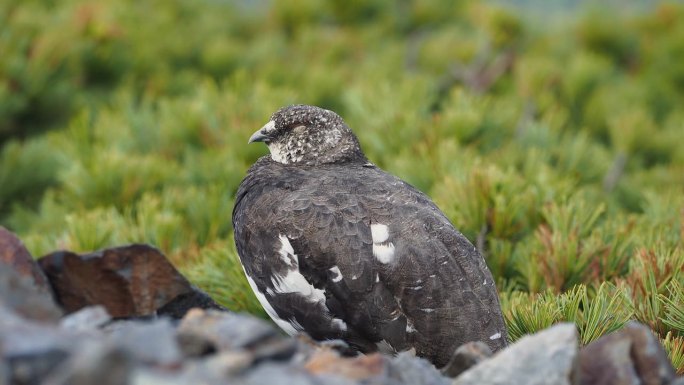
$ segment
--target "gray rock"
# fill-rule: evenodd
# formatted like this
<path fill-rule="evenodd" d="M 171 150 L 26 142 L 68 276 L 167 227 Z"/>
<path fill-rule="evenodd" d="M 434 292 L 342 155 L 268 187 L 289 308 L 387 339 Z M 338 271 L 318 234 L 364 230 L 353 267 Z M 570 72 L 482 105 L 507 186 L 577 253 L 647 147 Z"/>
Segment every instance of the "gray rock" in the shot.
<path fill-rule="evenodd" d="M 11 384 L 42 384 L 44 378 L 55 370 L 60 364 L 66 360 L 71 352 L 76 349 L 77 343 L 88 338 L 69 331 L 59 330 L 56 325 L 22 318 L 10 309 L 0 304 L 0 345 L 6 366 L 6 374 Z"/>
<path fill-rule="evenodd" d="M 0 361 L 0 385 L 6 385 L 10 383 L 10 374 L 9 369 L 7 365 L 4 361 Z"/>
<path fill-rule="evenodd" d="M 675 377 L 675 372 L 665 352 L 657 338 L 647 326 L 635 322 L 631 322 L 622 329 L 604 336 L 593 342 L 582 349 L 579 356 L 580 370 L 580 384 L 585 385 L 601 384 L 610 385 L 626 384 L 647 385 L 654 385 L 669 384 Z"/>
<path fill-rule="evenodd" d="M 133 373 L 130 383 L 132 385 L 185 385 L 184 379 L 180 378 L 176 375 L 168 373 L 161 373 L 156 371 L 152 371 L 144 368 L 141 368 Z"/>
<path fill-rule="evenodd" d="M 55 303 L 50 292 L 48 290 L 36 285 L 32 275 L 23 275 L 14 270 L 12 266 L 4 263 L 0 262 L 0 302 L 17 314 L 29 319 L 50 323 L 58 322 L 63 313 Z"/>
<path fill-rule="evenodd" d="M 39 292 L 46 294 L 52 297 L 52 290 L 45 275 L 40 268 L 24 245 L 18 237 L 0 225 L 0 264 L 10 268 L 17 276 L 21 276 L 27 278 L 32 286 Z"/>
<path fill-rule="evenodd" d="M 471 342 L 461 345 L 454 353 L 451 359 L 443 369 L 442 367 L 442 373 L 446 376 L 454 378 L 471 367 L 492 356 L 492 351 L 487 345 L 479 341 Z"/>
<path fill-rule="evenodd" d="M 109 334 L 108 339 L 114 344 L 130 352 L 134 355 L 135 359 L 145 364 L 167 367 L 180 365 L 183 358 L 179 347 L 176 341 L 175 329 L 170 320 L 166 318 L 161 318 L 150 321 L 121 321 L 113 323 L 106 329 Z"/>
<path fill-rule="evenodd" d="M 217 378 L 228 378 L 233 377 L 242 373 L 246 370 L 251 367 L 254 362 L 254 356 L 247 352 L 241 351 L 243 352 L 221 352 L 206 359 L 201 361 L 196 367 L 195 370 L 199 370 L 206 373 L 211 373 Z"/>
<path fill-rule="evenodd" d="M 472 384 L 483 385 L 493 384 L 522 385 L 553 385 L 574 384 L 576 379 L 576 364 L 578 344 L 576 327 L 572 324 L 566 323 L 556 325 L 538 333 L 522 338 L 514 344 L 485 361 L 466 371 L 453 381 L 452 385 L 468 385 Z"/>
<path fill-rule="evenodd" d="M 403 352 L 390 359 L 389 372 L 389 378 L 394 379 L 401 384 L 445 385 L 450 383 L 450 379 L 443 376 L 431 363 L 408 352 Z"/>
<path fill-rule="evenodd" d="M 112 318 L 103 306 L 98 305 L 84 308 L 74 313 L 68 315 L 63 318 L 60 323 L 60 326 L 64 329 L 76 331 L 94 331 L 105 325 L 107 322 L 111 321 Z"/>
<path fill-rule="evenodd" d="M 70 331 L 59 330 L 55 325 L 26 319 L 21 317 L 9 308 L 0 304 L 0 343 L 5 357 L 13 357 L 18 356 L 25 357 L 37 355 L 47 352 L 58 350 L 69 351 L 79 338 L 86 338 Z"/>
<path fill-rule="evenodd" d="M 252 354 L 256 363 L 266 360 L 275 361 L 289 360 L 288 359 L 292 358 L 297 351 L 299 346 L 296 340 L 291 338 L 282 338 L 279 336 L 274 338 L 270 338 L 249 348 L 249 350 Z"/>
<path fill-rule="evenodd" d="M 185 344 L 193 343 L 193 339 L 211 343 L 218 350 L 230 350 L 251 348 L 264 341 L 274 338 L 280 338 L 279 334 L 272 325 L 260 319 L 247 315 L 223 312 L 211 310 L 192 309 L 181 322 L 177 330 L 179 338 Z"/>
<path fill-rule="evenodd" d="M 49 375 L 65 361 L 68 356 L 68 352 L 55 348 L 56 349 L 45 350 L 28 354 L 17 354 L 4 357 L 7 363 L 9 374 L 9 383 L 20 385 L 35 385 L 43 384 L 43 379 Z"/>
<path fill-rule="evenodd" d="M 223 379 L 216 378 L 207 373 L 182 371 L 180 372 L 172 372 L 149 368 L 142 367 L 133 372 L 129 384 L 132 385 L 214 385 L 220 385 L 233 384 Z"/>
<path fill-rule="evenodd" d="M 41 384 L 45 385 L 124 385 L 128 384 L 135 365 L 132 354 L 122 348 L 103 341 L 92 341 L 88 343 L 81 344 L 78 350 L 52 374 Z"/>
<path fill-rule="evenodd" d="M 318 378 L 299 367 L 287 364 L 280 364 L 266 363 L 257 367 L 242 378 L 231 383 L 242 385 L 314 385 L 333 384 L 348 385 L 356 383 L 350 380 L 332 376 L 326 377 L 325 383 L 322 378 Z"/>

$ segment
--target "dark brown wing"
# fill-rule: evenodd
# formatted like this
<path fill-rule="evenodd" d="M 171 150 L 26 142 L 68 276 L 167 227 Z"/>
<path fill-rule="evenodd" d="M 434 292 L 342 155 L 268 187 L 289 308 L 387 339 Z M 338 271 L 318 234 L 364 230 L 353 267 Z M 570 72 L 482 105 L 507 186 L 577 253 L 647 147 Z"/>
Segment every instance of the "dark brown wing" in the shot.
<path fill-rule="evenodd" d="M 240 189 L 233 217 L 237 247 L 247 275 L 281 324 L 288 322 L 294 330 L 305 330 L 316 339 L 343 338 L 362 351 L 415 349 L 418 355 L 426 357 L 438 366 L 445 365 L 456 346 L 472 340 L 483 340 L 496 350 L 505 345 L 505 331 L 495 287 L 482 257 L 426 196 L 400 180 L 372 166 L 357 163 L 309 168 L 286 166 L 262 159 L 251 169 Z"/>

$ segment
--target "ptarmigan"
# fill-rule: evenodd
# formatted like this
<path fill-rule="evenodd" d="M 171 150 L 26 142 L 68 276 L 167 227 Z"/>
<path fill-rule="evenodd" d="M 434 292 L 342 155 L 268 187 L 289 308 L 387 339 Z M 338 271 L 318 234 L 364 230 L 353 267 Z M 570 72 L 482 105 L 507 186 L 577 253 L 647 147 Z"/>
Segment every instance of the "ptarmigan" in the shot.
<path fill-rule="evenodd" d="M 259 159 L 249 170 L 238 190 L 233 216 L 236 246 L 249 283 L 269 316 L 288 334 L 306 333 L 316 340 L 341 339 L 360 352 L 396 352 L 415 349 L 416 354 L 429 360 L 438 368 L 447 364 L 455 349 L 465 342 L 480 340 L 496 351 L 506 345 L 506 332 L 494 282 L 482 256 L 427 196 L 400 179 L 383 171 L 368 161 L 352 131 L 335 112 L 312 106 L 296 105 L 282 108 L 273 114 L 269 122 L 249 139 L 249 143 L 262 141 L 269 146 L 270 154 Z"/>

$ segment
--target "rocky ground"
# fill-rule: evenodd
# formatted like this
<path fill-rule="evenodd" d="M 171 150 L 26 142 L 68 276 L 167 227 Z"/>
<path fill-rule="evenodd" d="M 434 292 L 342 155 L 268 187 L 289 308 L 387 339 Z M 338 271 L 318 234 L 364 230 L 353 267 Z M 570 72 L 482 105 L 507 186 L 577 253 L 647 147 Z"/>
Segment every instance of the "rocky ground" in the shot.
<path fill-rule="evenodd" d="M 131 384 L 142 385 L 171 384 L 449 384 L 684 384 L 684 378 L 678 379 L 658 341 L 647 327 L 633 323 L 580 349 L 575 325 L 560 324 L 521 340 L 493 356 L 482 343 L 469 343 L 458 348 L 450 364 L 442 373 L 426 361 L 405 352 L 392 357 L 375 354 L 347 357 L 338 353 L 341 342 L 317 343 L 303 336 L 292 338 L 284 336 L 267 321 L 228 311 L 191 285 L 157 249 L 144 245 L 131 245 L 83 255 L 63 251 L 44 256 L 36 262 L 14 234 L 0 228 L 0 384 L 97 385 Z"/>

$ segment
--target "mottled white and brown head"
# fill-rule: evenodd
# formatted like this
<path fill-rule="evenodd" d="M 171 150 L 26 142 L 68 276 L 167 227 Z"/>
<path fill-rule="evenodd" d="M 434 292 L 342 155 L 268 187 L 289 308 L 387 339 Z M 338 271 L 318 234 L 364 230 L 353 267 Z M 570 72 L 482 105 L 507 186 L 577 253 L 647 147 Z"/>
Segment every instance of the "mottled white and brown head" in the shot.
<path fill-rule="evenodd" d="M 357 158 L 365 159 L 361 151 L 358 140 L 351 130 L 338 114 L 332 111 L 309 105 L 294 105 L 281 108 L 272 115 L 269 122 L 251 136 L 248 143 L 257 142 L 264 142 L 268 146 L 273 160 L 283 164 L 303 164 L 312 165 L 337 162 Z"/>

